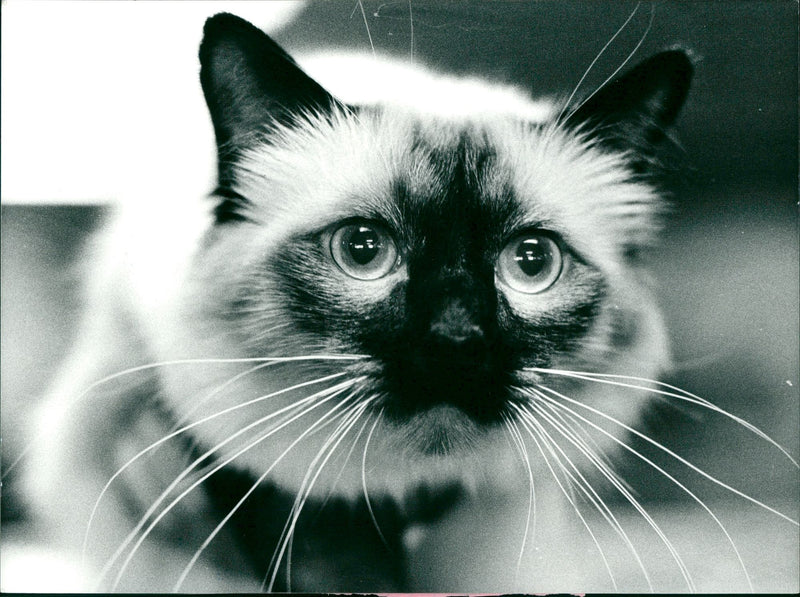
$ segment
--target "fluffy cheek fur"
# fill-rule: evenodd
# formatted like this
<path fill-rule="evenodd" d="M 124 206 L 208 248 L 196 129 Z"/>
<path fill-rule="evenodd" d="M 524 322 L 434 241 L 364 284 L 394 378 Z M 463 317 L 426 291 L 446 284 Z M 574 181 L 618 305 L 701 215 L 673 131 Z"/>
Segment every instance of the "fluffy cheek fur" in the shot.
<path fill-rule="evenodd" d="M 208 228 L 173 315 L 163 358 L 231 359 L 352 353 L 352 349 L 332 335 L 305 333 L 295 327 L 277 288 L 285 281 L 264 265 L 283 243 L 291 242 L 311 211 L 322 224 L 364 213 L 365 205 L 375 204 L 390 191 L 400 166 L 414 177 L 411 182 L 418 190 L 427 184 L 423 165 L 412 163 L 411 128 L 404 119 L 370 121 L 362 132 L 351 122 L 340 122 L 320 135 L 320 122 L 287 136 L 278 147 L 248 158 L 249 185 L 242 194 L 255 199 L 251 222 Z M 650 232 L 654 198 L 649 186 L 630 182 L 619 157 L 603 153 L 558 130 L 534 133 L 500 121 L 483 132 L 496 145 L 498 171 L 515 173 L 511 178 L 498 174 L 497 186 L 511 186 L 523 205 L 529 221 L 544 223 L 559 233 L 582 254 L 592 256 L 594 270 L 601 274 L 609 290 L 576 348 L 553 358 L 550 367 L 605 372 L 655 378 L 667 361 L 665 336 L 654 303 L 636 272 L 619 266 L 626 245 L 643 243 Z M 254 361 L 215 363 L 189 369 L 170 367 L 163 373 L 167 405 L 178 420 L 197 424 L 193 431 L 202 448 L 222 447 L 218 460 L 235 456 L 234 464 L 258 477 L 269 471 L 270 477 L 288 489 L 297 490 L 337 424 L 335 416 L 370 395 L 358 392 L 365 363 L 330 360 L 267 363 Z M 337 449 L 314 486 L 313 493 L 324 494 L 333 488 L 345 495 L 360 495 L 364 478 L 370 491 L 401 496 L 418 485 L 435 485 L 457 481 L 468 486 L 527 482 L 514 447 L 502 425 L 479 428 L 452 407 L 438 406 L 403 423 L 379 418 L 376 409 L 366 410 Z M 645 405 L 643 397 L 611 390 L 600 384 L 564 383 L 542 374 L 519 372 L 530 383 L 541 382 L 590 407 L 594 407 L 627 424 L 634 424 Z M 460 449 L 444 455 L 427 454 L 414 448 L 416 435 L 435 433 L 438 428 L 469 438 Z M 382 301 L 403 278 L 394 277 L 364 289 L 341 277 L 337 293 L 368 304 Z M 519 297 L 507 297 L 510 308 L 522 319 L 534 316 L 537 308 Z M 345 184 L 342 174 L 358 161 L 360 177 Z M 540 455 L 529 445 L 530 459 L 535 469 L 545 469 Z M 342 382 L 342 392 L 330 397 L 315 394 Z M 270 180 L 290 181 L 277 188 L 263 183 Z M 394 140 L 375 151 L 378 139 Z M 334 150 L 335 146 L 352 148 L 343 154 Z M 267 438 L 264 432 L 279 428 Z M 211 424 L 200 422 L 214 416 Z"/>

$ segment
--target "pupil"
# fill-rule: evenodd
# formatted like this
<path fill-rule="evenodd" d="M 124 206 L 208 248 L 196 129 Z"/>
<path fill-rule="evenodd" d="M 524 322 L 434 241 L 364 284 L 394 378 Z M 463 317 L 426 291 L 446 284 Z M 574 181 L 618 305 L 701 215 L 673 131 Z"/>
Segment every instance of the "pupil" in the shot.
<path fill-rule="evenodd" d="M 359 265 L 365 265 L 374 259 L 381 247 L 379 236 L 375 230 L 360 225 L 357 230 L 352 233 L 347 241 L 347 249 L 353 261 Z"/>
<path fill-rule="evenodd" d="M 544 269 L 549 260 L 550 254 L 538 239 L 526 239 L 518 245 L 514 259 L 522 271 L 528 276 L 532 277 L 541 273 Z"/>

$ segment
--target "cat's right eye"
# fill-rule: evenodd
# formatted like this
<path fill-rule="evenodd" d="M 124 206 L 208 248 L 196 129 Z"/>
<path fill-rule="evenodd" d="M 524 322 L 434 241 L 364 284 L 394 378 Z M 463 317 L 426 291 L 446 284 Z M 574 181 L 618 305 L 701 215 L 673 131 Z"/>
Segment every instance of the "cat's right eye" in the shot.
<path fill-rule="evenodd" d="M 367 220 L 358 220 L 348 222 L 335 230 L 330 241 L 330 253 L 337 266 L 346 274 L 353 278 L 361 280 L 376 280 L 393 271 L 398 262 L 399 254 L 395 243 L 390 233 L 380 224 Z"/>
<path fill-rule="evenodd" d="M 564 259 L 561 249 L 556 241 L 547 234 L 537 231 L 531 231 L 519 235 L 513 238 L 501 252 L 496 265 L 496 271 L 499 278 L 512 289 L 528 294 L 540 293 L 551 287 L 559 277 L 563 269 Z"/>

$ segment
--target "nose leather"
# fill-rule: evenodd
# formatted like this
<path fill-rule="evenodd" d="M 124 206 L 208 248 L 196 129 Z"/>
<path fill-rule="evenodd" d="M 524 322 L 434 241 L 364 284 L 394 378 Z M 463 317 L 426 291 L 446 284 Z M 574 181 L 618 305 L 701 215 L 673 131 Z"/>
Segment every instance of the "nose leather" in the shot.
<path fill-rule="evenodd" d="M 451 343 L 455 345 L 462 345 L 474 341 L 483 339 L 485 334 L 481 326 L 475 320 L 474 316 L 464 305 L 461 299 L 454 299 L 447 302 L 432 321 L 430 327 L 430 334 L 442 343 Z"/>

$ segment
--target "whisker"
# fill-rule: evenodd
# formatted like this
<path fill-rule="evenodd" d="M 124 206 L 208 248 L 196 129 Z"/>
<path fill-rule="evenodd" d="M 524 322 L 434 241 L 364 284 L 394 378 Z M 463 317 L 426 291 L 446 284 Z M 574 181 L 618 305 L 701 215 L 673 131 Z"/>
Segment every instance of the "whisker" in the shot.
<path fill-rule="evenodd" d="M 181 429 L 192 416 L 216 395 L 221 393 L 227 387 L 229 387 L 239 380 L 248 375 L 268 366 L 274 365 L 276 363 L 262 363 L 236 375 L 220 385 L 213 389 L 204 396 L 195 402 L 187 411 L 177 418 L 168 431 L 170 434 Z M 199 447 L 199 443 L 198 439 L 191 435 L 187 436 L 188 442 L 185 452 L 183 463 L 184 468 L 190 466 L 193 455 Z M 211 416 L 217 416 L 222 413 L 218 413 Z M 236 405 L 236 408 L 243 405 Z M 267 398 L 263 396 L 259 398 Z"/>
<path fill-rule="evenodd" d="M 215 396 L 219 394 L 226 388 L 230 387 L 237 381 L 262 369 L 283 363 L 279 361 L 270 361 L 268 362 L 259 364 L 235 375 L 218 386 L 209 391 L 205 396 L 198 400 L 181 416 L 176 420 L 171 430 L 172 431 L 179 428 L 210 400 Z M 191 454 L 191 450 L 187 450 L 187 455 L 186 466 L 188 466 Z M 301 387 L 306 384 L 300 384 L 295 387 Z M 192 439 L 193 445 L 196 441 Z M 282 325 L 278 325 L 277 327 L 282 327 Z M 290 389 L 281 391 L 290 391 Z M 339 374 L 344 376 L 344 373 Z"/>
<path fill-rule="evenodd" d="M 538 414 L 552 426 L 584 456 L 634 507 L 643 517 L 658 535 L 675 560 L 691 591 L 695 589 L 694 584 L 682 559 L 677 551 L 658 525 L 618 478 L 616 474 L 598 456 L 593 450 L 543 409 L 542 405 L 554 408 L 546 402 L 540 403 L 539 396 L 530 396 L 535 399 L 528 406 L 535 409 Z M 609 522 L 631 552 L 644 576 L 651 593 L 654 592 L 652 581 L 636 549 L 622 526 L 607 506 L 578 469 L 570 462 L 575 472 L 598 500 L 613 522 Z"/>
<path fill-rule="evenodd" d="M 150 363 L 128 368 L 111 374 L 93 382 L 73 399 L 76 403 L 81 401 L 97 388 L 122 377 L 166 366 L 200 364 L 220 364 L 273 361 L 280 362 L 315 360 L 361 360 L 369 357 L 366 355 L 315 355 L 311 356 L 283 357 L 254 357 L 232 358 L 204 358 L 168 360 Z M 44 439 L 41 434 L 36 434 L 27 444 L 16 459 L 7 467 L 3 470 L 0 481 L 4 480 L 29 453 L 37 443 Z"/>
<path fill-rule="evenodd" d="M 177 429 L 140 451 L 119 468 L 108 480 L 95 501 L 88 520 L 82 547 L 82 560 L 85 560 L 90 532 L 95 517 L 100 504 L 113 482 L 131 466 L 147 453 L 171 439 L 197 426 L 234 411 L 274 397 L 278 395 L 315 384 L 332 380 L 346 374 L 343 372 L 302 383 L 235 405 L 201 419 L 193 423 Z M 260 419 L 230 438 L 231 441 L 237 436 L 252 427 L 300 406 L 319 397 L 322 393 L 318 393 L 280 409 L 264 418 Z M 194 467 L 186 470 L 191 471 Z M 323 394 L 326 390 L 321 390 Z"/>
<path fill-rule="evenodd" d="M 327 456 L 324 461 L 320 464 L 316 474 L 309 484 L 303 499 L 299 504 L 294 519 L 296 524 L 316 482 L 319 475 L 329 459 L 332 457 L 339 445 L 353 428 L 371 400 L 365 404 L 351 410 L 352 416 L 346 414 L 345 417 L 350 416 L 349 420 L 346 420 L 332 433 L 331 441 L 335 435 L 339 434 L 339 438 L 334 445 L 330 448 Z M 286 564 L 287 592 L 291 592 L 291 561 L 292 551 L 295 535 L 295 529 L 293 528 L 288 535 L 286 559 Z M 367 419 L 361 429 L 362 431 L 368 421 Z"/>
<path fill-rule="evenodd" d="M 721 521 L 707 505 L 689 489 L 672 475 L 648 458 L 613 435 L 574 411 L 571 413 L 579 418 L 608 437 L 613 441 L 648 464 L 671 481 L 688 495 L 705 510 L 721 530 L 735 553 L 752 592 L 752 584 L 744 562 L 735 543 Z M 537 384 L 540 388 L 569 402 L 582 407 L 598 415 L 623 428 L 677 459 L 713 482 L 743 497 L 765 509 L 798 526 L 798 523 L 787 516 L 721 482 L 690 463 L 659 443 L 616 419 L 591 407 L 569 398 L 547 387 Z M 557 404 L 553 399 L 547 398 Z"/>
<path fill-rule="evenodd" d="M 523 438 L 516 422 L 504 413 L 503 417 L 505 425 L 514 442 L 528 473 L 529 492 L 527 513 L 523 537 L 515 570 L 514 585 L 518 582 L 519 574 L 532 520 L 533 517 L 532 529 L 530 531 L 531 543 L 535 545 L 536 525 L 536 520 L 535 516 L 536 506 L 536 497 L 532 470 L 526 447 Z"/>
<path fill-rule="evenodd" d="M 173 588 L 173 592 L 179 591 L 188 575 L 205 549 L 217 535 L 225 525 L 241 507 L 248 498 L 292 449 L 315 429 L 335 416 L 337 410 L 345 407 L 347 403 L 356 393 L 351 393 L 340 402 L 336 404 L 303 432 L 284 450 L 270 466 L 251 486 L 247 491 L 216 526 L 195 552 L 185 567 Z M 274 433 L 277 429 L 269 432 L 257 441 L 262 441 Z M 251 449 L 256 443 L 252 443 L 245 448 Z M 325 401 L 335 397 L 330 395 Z M 307 413 L 311 409 L 307 409 L 303 414 Z M 300 417 L 296 417 L 284 425 Z M 315 407 L 323 403 L 319 402 Z"/>
<path fill-rule="evenodd" d="M 633 555 L 647 582 L 650 592 L 654 591 L 651 579 L 638 553 L 626 532 L 606 503 L 569 457 L 547 431 L 542 426 L 542 432 L 550 438 L 551 445 L 555 447 L 573 470 L 574 474 L 565 469 L 564 471 L 622 540 Z M 528 403 L 528 408 L 533 408 L 569 441 L 593 464 L 604 474 L 603 466 L 598 466 L 596 455 L 589 449 L 575 443 L 569 433 L 555 424 L 542 409 L 537 407 L 535 396 L 533 401 Z M 652 524 L 675 558 L 682 572 L 686 571 L 682 560 L 669 542 L 654 522 Z M 691 590 L 694 586 L 687 572 L 684 576 Z M 530 419 L 536 420 L 535 414 L 531 412 L 526 413 L 520 412 L 521 417 L 527 414 Z M 649 519 L 645 511 L 644 516 Z"/>
<path fill-rule="evenodd" d="M 332 424 L 337 424 L 334 429 L 323 442 L 315 457 L 311 461 L 303 478 L 300 487 L 296 492 L 295 498 L 277 543 L 276 548 L 271 559 L 263 582 L 261 586 L 261 591 L 265 590 L 270 571 L 274 569 L 276 574 L 279 565 L 278 552 L 285 541 L 291 541 L 289 530 L 292 518 L 299 502 L 303 500 L 303 494 L 309 478 L 312 474 L 313 467 L 323 455 L 325 450 L 338 435 L 344 425 L 350 420 L 353 413 L 359 409 L 361 404 L 357 403 L 349 405 L 345 411 L 338 414 L 313 430 L 309 430 L 309 437 Z M 348 399 L 353 398 L 357 392 L 352 392 Z"/>
<path fill-rule="evenodd" d="M 369 41 L 373 57 L 377 56 L 376 55 L 375 49 L 372 38 L 366 15 L 362 0 L 357 0 L 357 5 L 361 12 L 365 26 Z"/>
<path fill-rule="evenodd" d="M 412 4 L 411 0 L 408 0 L 409 17 L 410 35 L 410 62 L 414 63 L 414 22 L 412 10 Z"/>
<path fill-rule="evenodd" d="M 369 418 L 367 418 L 360 428 L 346 456 L 339 473 L 329 489 L 323 501 L 318 509 L 321 514 L 330 499 L 333 495 L 334 490 L 344 472 L 346 466 L 349 461 L 364 430 L 369 422 Z M 294 535 L 289 538 L 289 545 L 287 557 L 287 586 L 290 586 L 290 576 L 291 560 L 293 547 Z"/>
<path fill-rule="evenodd" d="M 176 420 L 173 428 L 179 428 L 186 420 L 190 419 L 192 415 L 212 398 L 216 395 L 220 393 L 226 388 L 230 387 L 237 381 L 245 377 L 262 369 L 279 364 L 278 362 L 272 361 L 273 362 L 260 363 L 246 370 L 235 375 L 231 378 L 207 392 L 205 396 L 198 400 L 189 410 Z"/>
<path fill-rule="evenodd" d="M 362 456 L 361 478 L 363 491 L 368 512 L 374 526 L 384 546 L 391 552 L 393 551 L 381 530 L 376 518 L 369 496 L 366 479 L 366 462 L 368 447 L 376 427 L 380 421 L 383 412 L 383 408 L 379 412 L 371 428 L 366 440 Z"/>
<path fill-rule="evenodd" d="M 542 406 L 548 407 L 552 416 L 556 417 L 573 435 L 576 440 L 581 442 L 592 455 L 595 458 L 602 462 L 610 474 L 622 485 L 631 490 L 630 485 L 620 476 L 613 469 L 613 465 L 587 429 L 580 424 L 574 417 L 568 418 L 570 411 L 564 408 L 566 415 L 547 402 L 537 401 Z M 533 394 L 528 390 L 517 387 L 517 390 L 535 400 L 539 398 L 537 394 Z"/>
<path fill-rule="evenodd" d="M 261 588 L 262 592 L 266 586 L 266 591 L 271 593 L 276 579 L 280 564 L 288 544 L 289 538 L 292 536 L 301 512 L 315 483 L 327 462 L 343 439 L 352 428 L 361 415 L 376 397 L 372 397 L 353 407 L 342 415 L 342 422 L 331 434 L 310 464 L 302 482 L 279 543 L 279 547 L 273 555 L 269 568 L 272 572 L 268 586 L 265 578 Z M 311 473 L 321 458 L 322 461 L 315 473 Z"/>
<path fill-rule="evenodd" d="M 291 565 L 292 553 L 294 542 L 294 532 L 293 532 L 287 536 L 287 531 L 292 514 L 295 510 L 295 503 L 289 511 L 289 516 L 280 536 L 278 546 L 284 540 L 284 536 L 286 536 L 287 545 L 286 564 L 287 592 L 291 592 Z M 337 419 L 342 419 L 342 420 L 325 442 L 328 442 L 324 445 L 328 445 L 331 440 L 331 436 L 335 436 L 345 423 L 348 418 L 359 406 L 357 404 L 352 406 L 348 411 L 330 419 L 310 432 L 308 436 L 309 437 L 321 432 L 330 425 L 336 423 Z M 263 592 L 265 588 L 266 578 L 268 575 L 275 557 L 275 552 L 273 552 L 273 557 L 268 568 L 260 589 Z M 322 504 L 320 505 L 319 509 L 320 513 L 331 496 L 333 488 L 330 488 Z M 353 452 L 354 444 L 348 454 L 348 457 Z M 296 498 L 301 495 L 302 487 L 301 487 Z M 366 426 L 367 421 L 366 420 L 360 431 Z M 339 476 L 334 480 L 334 484 L 338 481 L 339 477 Z M 312 463 L 316 461 L 316 458 Z"/>
<path fill-rule="evenodd" d="M 520 422 L 533 440 L 553 478 L 561 491 L 575 512 L 584 527 L 587 531 L 599 553 L 610 579 L 615 592 L 619 591 L 616 580 L 605 553 L 600 544 L 596 536 L 578 507 L 573 498 L 563 485 L 555 472 L 540 443 L 536 436 L 539 435 L 543 443 L 548 444 L 548 450 L 559 466 L 562 471 L 566 472 L 562 463 L 550 446 L 550 442 L 546 439 L 547 435 L 541 427 L 541 425 L 533 416 L 527 416 L 521 412 Z M 520 408 L 513 404 L 510 406 Z"/>
<path fill-rule="evenodd" d="M 607 85 L 628 63 L 633 57 L 645 40 L 651 29 L 654 21 L 655 9 L 655 4 L 651 4 L 651 13 L 648 25 L 645 31 L 636 45 L 621 64 L 606 79 L 597 89 L 581 101 L 576 107 L 571 110 L 566 119 L 567 120 L 571 117 L 586 103 L 597 93 Z M 636 9 L 638 9 L 638 3 Z"/>
<path fill-rule="evenodd" d="M 321 511 L 325 507 L 333 495 L 335 489 L 339 482 L 348 462 L 349 462 L 356 447 L 358 441 L 369 422 L 369 418 L 367 418 L 357 433 L 351 446 L 346 455 L 339 473 L 328 490 L 325 498 L 319 508 Z"/>
<path fill-rule="evenodd" d="M 117 586 L 123 575 L 135 552 L 158 522 L 189 493 L 206 479 L 244 453 L 273 435 L 293 422 L 331 400 L 354 384 L 357 380 L 351 380 L 314 394 L 313 399 L 329 394 L 320 400 L 284 421 L 218 464 L 210 471 L 192 484 L 163 509 L 142 534 L 131 550 L 115 579 L 113 587 Z M 147 520 L 175 487 L 183 480 L 196 465 L 246 431 L 273 418 L 280 413 L 276 412 L 251 423 L 216 446 L 210 449 L 196 460 L 192 468 L 186 470 L 167 487 L 130 533 L 101 571 L 100 582 L 145 524 Z M 291 406 L 297 408 L 296 404 Z"/>
<path fill-rule="evenodd" d="M 637 12 L 642 2 L 638 2 L 626 20 L 617 30 L 614 34 L 605 44 L 587 68 L 563 106 L 556 120 L 557 122 L 561 122 L 564 112 L 570 104 L 586 78 L 589 74 L 597 62 L 614 41 L 622 32 Z M 575 112 L 573 111 L 570 116 Z"/>
<path fill-rule="evenodd" d="M 676 386 L 657 380 L 653 380 L 641 377 L 623 375 L 581 372 L 556 369 L 548 369 L 532 367 L 525 369 L 533 372 L 559 375 L 622 387 L 646 391 L 662 396 L 671 397 L 704 407 L 727 417 L 769 443 L 781 452 L 790 460 L 795 467 L 800 468 L 798 462 L 777 442 L 756 426 L 701 397 Z M 673 392 L 659 390 L 651 387 L 614 381 L 614 379 L 624 379 L 641 382 L 667 388 Z"/>

